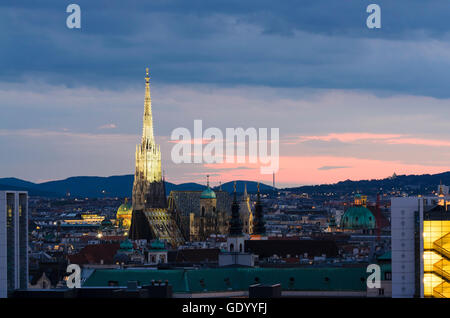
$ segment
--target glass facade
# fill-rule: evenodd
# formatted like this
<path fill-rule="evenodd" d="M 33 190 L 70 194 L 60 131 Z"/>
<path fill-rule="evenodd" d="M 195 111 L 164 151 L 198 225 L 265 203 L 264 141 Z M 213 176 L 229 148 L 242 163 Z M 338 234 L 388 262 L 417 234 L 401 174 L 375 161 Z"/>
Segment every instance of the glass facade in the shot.
<path fill-rule="evenodd" d="M 436 218 L 436 212 L 434 212 L 432 217 L 427 216 L 427 214 L 424 215 L 423 228 L 423 267 L 424 273 L 423 277 L 424 295 L 426 297 L 433 297 L 446 298 L 450 297 L 450 239 L 450 220 L 446 220 L 447 214 L 440 219 Z M 446 214 L 450 212 L 443 212 Z"/>

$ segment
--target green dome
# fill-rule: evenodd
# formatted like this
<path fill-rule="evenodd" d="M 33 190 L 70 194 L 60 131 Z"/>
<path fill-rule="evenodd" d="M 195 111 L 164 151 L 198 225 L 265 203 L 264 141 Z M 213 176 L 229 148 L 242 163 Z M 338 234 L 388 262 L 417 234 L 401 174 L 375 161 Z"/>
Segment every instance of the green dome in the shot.
<path fill-rule="evenodd" d="M 124 215 L 131 214 L 132 212 L 132 207 L 131 203 L 127 202 L 126 202 L 119 206 L 119 207 L 117 211 L 117 215 Z"/>
<path fill-rule="evenodd" d="M 363 206 L 352 206 L 345 212 L 341 219 L 341 228 L 354 230 L 357 229 L 374 229 L 376 226 L 375 218 L 371 211 L 367 208 Z"/>
<path fill-rule="evenodd" d="M 133 245 L 131 241 L 127 239 L 125 239 L 120 245 L 120 249 L 123 250 L 131 250 L 133 249 Z"/>
<path fill-rule="evenodd" d="M 120 205 L 117 211 L 116 215 L 116 219 L 121 220 L 119 219 L 128 218 L 131 220 L 132 210 L 132 205 L 127 200 L 121 205 Z"/>
<path fill-rule="evenodd" d="M 201 199 L 215 199 L 216 197 L 216 195 L 214 191 L 208 186 L 208 188 L 204 190 L 201 194 Z"/>
<path fill-rule="evenodd" d="M 112 222 L 110 220 L 106 219 L 104 219 L 101 223 L 101 225 L 105 227 L 112 226 Z"/>

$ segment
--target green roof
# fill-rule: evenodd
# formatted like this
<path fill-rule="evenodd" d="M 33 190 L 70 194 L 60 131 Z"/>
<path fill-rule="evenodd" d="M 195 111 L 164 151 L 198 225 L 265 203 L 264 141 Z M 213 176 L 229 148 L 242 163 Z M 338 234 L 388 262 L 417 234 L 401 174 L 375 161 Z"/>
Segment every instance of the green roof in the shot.
<path fill-rule="evenodd" d="M 113 223 L 109 220 L 108 219 L 104 219 L 101 223 L 102 226 L 111 226 L 112 224 Z"/>
<path fill-rule="evenodd" d="M 376 227 L 376 223 L 375 218 L 371 211 L 367 208 L 363 206 L 352 206 L 345 212 L 341 219 L 341 228 L 348 229 L 373 229 Z"/>
<path fill-rule="evenodd" d="M 203 199 L 215 199 L 216 197 L 216 195 L 214 191 L 208 186 L 207 189 L 204 190 L 201 194 L 200 198 Z"/>
<path fill-rule="evenodd" d="M 378 257 L 377 260 L 390 260 L 392 259 L 391 255 L 391 251 L 388 251 Z"/>
<path fill-rule="evenodd" d="M 162 249 L 160 250 L 165 249 L 165 245 L 163 241 L 157 240 L 155 240 L 150 243 L 151 248 L 155 250 Z"/>
<path fill-rule="evenodd" d="M 355 267 L 349 268 L 337 267 L 309 268 L 217 268 L 193 270 L 163 270 L 141 269 L 96 269 L 86 281 L 83 286 L 94 287 L 108 286 L 108 282 L 116 281 L 119 286 L 126 286 L 128 281 L 138 281 L 140 285 L 150 284 L 152 280 L 169 281 L 175 293 L 188 293 L 236 290 L 247 290 L 249 286 L 256 283 L 269 284 L 281 283 L 283 290 L 312 291 L 366 291 L 366 267 Z"/>
<path fill-rule="evenodd" d="M 128 251 L 133 249 L 133 244 L 128 238 L 126 239 L 122 242 L 120 244 L 120 250 L 126 250 Z"/>

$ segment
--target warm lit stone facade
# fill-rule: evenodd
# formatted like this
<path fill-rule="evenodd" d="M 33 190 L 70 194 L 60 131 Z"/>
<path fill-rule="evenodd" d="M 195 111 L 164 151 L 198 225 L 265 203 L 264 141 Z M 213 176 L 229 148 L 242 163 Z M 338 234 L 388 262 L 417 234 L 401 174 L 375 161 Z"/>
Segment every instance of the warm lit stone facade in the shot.
<path fill-rule="evenodd" d="M 162 177 L 161 168 L 161 156 L 160 147 L 155 142 L 153 131 L 153 125 L 149 79 L 150 80 L 148 69 L 145 79 L 146 84 L 145 91 L 145 105 L 143 121 L 143 131 L 141 143 L 136 148 L 136 160 L 132 199 L 132 215 L 129 236 L 132 240 L 150 240 L 154 239 L 165 240 L 174 247 L 184 243 L 184 238 L 172 216 L 167 209 L 167 202 L 165 188 L 165 183 Z"/>

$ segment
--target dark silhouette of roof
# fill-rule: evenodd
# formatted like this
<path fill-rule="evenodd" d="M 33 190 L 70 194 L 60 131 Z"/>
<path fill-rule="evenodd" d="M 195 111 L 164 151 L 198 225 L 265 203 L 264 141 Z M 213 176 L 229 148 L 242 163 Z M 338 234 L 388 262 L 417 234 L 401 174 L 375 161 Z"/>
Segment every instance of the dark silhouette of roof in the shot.
<path fill-rule="evenodd" d="M 293 257 L 307 253 L 308 257 L 315 256 L 321 256 L 325 254 L 328 257 L 334 257 L 338 256 L 338 248 L 336 242 L 332 240 L 249 240 L 245 242 L 245 250 L 255 254 L 262 258 L 266 258 L 275 255 L 282 257 L 289 255 Z"/>
<path fill-rule="evenodd" d="M 214 262 L 218 262 L 218 257 L 221 249 L 215 248 L 208 248 L 206 249 L 183 249 L 171 252 L 169 252 L 168 257 L 168 261 L 172 263 L 195 263 Z"/>
<path fill-rule="evenodd" d="M 114 257 L 120 247 L 120 243 L 106 243 L 102 244 L 89 245 L 85 246 L 78 254 L 68 255 L 70 263 L 79 265 L 84 264 L 100 264 L 103 259 L 103 264 L 114 264 Z"/>

